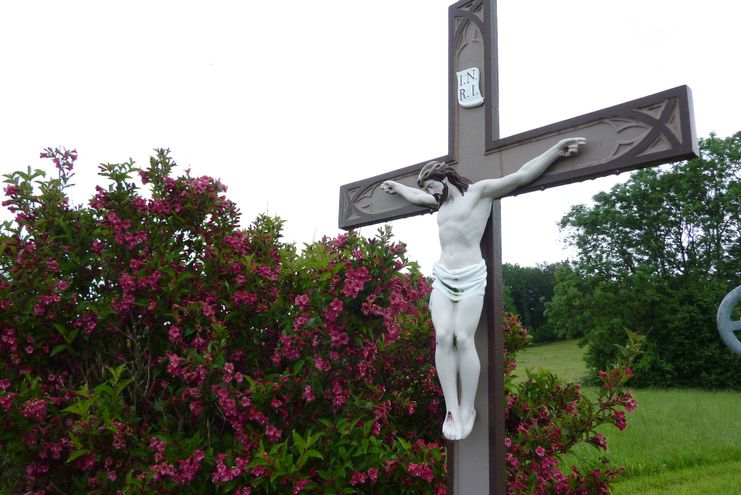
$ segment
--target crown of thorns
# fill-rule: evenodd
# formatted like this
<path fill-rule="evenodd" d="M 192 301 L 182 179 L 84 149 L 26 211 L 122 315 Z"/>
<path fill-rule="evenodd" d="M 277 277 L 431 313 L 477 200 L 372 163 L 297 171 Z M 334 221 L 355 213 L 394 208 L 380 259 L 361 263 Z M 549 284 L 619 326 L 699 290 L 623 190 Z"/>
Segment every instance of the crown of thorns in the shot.
<path fill-rule="evenodd" d="M 444 163 L 437 161 L 429 161 L 421 170 L 417 179 L 417 186 L 422 187 L 425 180 L 434 180 L 441 181 L 446 178 L 447 178 L 450 183 L 455 186 L 463 193 L 467 190 L 469 185 L 472 183 L 469 179 L 459 175 L 452 167 Z"/>

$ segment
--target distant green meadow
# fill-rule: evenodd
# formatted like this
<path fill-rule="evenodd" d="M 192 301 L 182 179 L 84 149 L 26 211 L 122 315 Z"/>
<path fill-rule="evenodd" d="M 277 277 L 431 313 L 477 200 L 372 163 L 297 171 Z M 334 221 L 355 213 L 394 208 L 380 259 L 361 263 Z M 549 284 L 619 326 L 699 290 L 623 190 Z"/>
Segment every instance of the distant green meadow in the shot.
<path fill-rule="evenodd" d="M 611 425 L 606 425 L 600 429 L 607 439 L 609 448 L 607 454 L 613 466 L 625 466 L 625 471 L 613 486 L 615 495 L 639 494 L 644 495 L 726 495 L 741 494 L 741 392 L 726 392 L 691 390 L 638 389 L 634 391 L 639 404 L 637 409 L 627 415 L 628 427 L 621 432 Z M 587 374 L 582 359 L 582 351 L 575 340 L 531 347 L 517 355 L 519 378 L 525 377 L 525 369 L 547 369 L 565 380 L 579 382 Z M 576 465 L 584 469 L 601 466 L 600 459 L 606 453 L 588 445 L 582 445 L 561 460 L 565 466 Z M 584 392 L 590 393 L 588 386 Z"/>

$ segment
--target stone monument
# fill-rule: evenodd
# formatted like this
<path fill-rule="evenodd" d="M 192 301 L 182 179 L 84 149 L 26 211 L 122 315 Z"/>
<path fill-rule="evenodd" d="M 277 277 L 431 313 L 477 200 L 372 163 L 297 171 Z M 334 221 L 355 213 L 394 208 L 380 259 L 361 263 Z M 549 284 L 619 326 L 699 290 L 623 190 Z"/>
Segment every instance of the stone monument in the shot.
<path fill-rule="evenodd" d="M 717 312 L 717 325 L 720 336 L 726 345 L 737 355 L 741 356 L 741 342 L 735 332 L 741 332 L 741 320 L 732 320 L 733 309 L 741 302 L 741 286 L 738 286 L 726 295 L 720 305 Z"/>

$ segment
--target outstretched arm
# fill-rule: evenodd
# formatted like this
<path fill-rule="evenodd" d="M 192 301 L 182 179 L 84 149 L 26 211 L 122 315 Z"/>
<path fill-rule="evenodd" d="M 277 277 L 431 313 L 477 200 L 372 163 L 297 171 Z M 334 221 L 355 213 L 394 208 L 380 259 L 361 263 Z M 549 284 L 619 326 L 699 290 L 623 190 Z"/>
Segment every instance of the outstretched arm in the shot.
<path fill-rule="evenodd" d="M 380 187 L 382 190 L 390 194 L 398 194 L 410 203 L 421 206 L 432 208 L 437 208 L 438 204 L 434 197 L 430 194 L 423 190 L 403 185 L 395 181 L 388 180 L 382 183 Z"/>
<path fill-rule="evenodd" d="M 483 180 L 474 185 L 480 190 L 482 195 L 492 197 L 502 197 L 510 192 L 535 180 L 543 174 L 553 162 L 562 157 L 570 157 L 575 155 L 580 151 L 580 147 L 586 145 L 586 139 L 579 137 L 561 140 L 542 154 L 525 163 L 519 170 L 502 178 Z"/>

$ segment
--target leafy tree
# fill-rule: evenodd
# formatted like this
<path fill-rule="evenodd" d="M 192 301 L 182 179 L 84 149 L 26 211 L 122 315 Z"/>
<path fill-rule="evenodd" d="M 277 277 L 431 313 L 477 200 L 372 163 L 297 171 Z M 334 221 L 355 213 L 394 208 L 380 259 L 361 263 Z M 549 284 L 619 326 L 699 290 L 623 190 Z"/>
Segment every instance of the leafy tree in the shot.
<path fill-rule="evenodd" d="M 545 307 L 545 302 L 552 298 L 556 271 L 559 264 L 540 264 L 534 267 L 525 267 L 515 264 L 504 263 L 503 268 L 503 282 L 508 296 L 507 300 L 511 306 L 507 305 L 508 310 L 518 315 L 520 320 L 532 336 L 535 342 L 545 342 L 554 340 L 558 337 L 547 323 L 544 313 Z"/>
<path fill-rule="evenodd" d="M 701 157 L 660 169 L 647 169 L 634 173 L 627 182 L 595 196 L 593 206 L 577 205 L 563 218 L 561 224 L 579 255 L 574 266 L 557 272 L 554 299 L 546 306 L 549 319 L 565 336 L 585 334 L 589 347 L 587 357 L 590 367 L 597 371 L 614 358 L 614 344 L 623 342 L 623 327 L 635 329 L 648 337 L 646 352 L 636 371 L 637 384 L 724 387 L 741 386 L 741 363 L 720 343 L 715 326 L 715 311 L 723 296 L 741 281 L 741 132 L 725 139 L 714 136 L 700 140 Z"/>
<path fill-rule="evenodd" d="M 430 286 L 386 228 L 369 240 L 353 232 L 306 246 L 301 252 L 280 240 L 281 220 L 261 215 L 245 229 L 239 227 L 239 210 L 224 194 L 225 187 L 211 177 L 173 176 L 174 161 L 160 149 L 145 171 L 131 163 L 100 165 L 106 181 L 86 206 L 70 207 L 66 194 L 77 153 L 51 148 L 42 154 L 55 162 L 58 177 L 48 179 L 41 170 L 6 175 L 5 205 L 16 216 L 0 232 L 0 492 L 45 494 L 164 493 L 207 494 L 368 493 L 415 494 L 444 493 L 446 460 L 440 433 L 442 396 L 433 365 L 434 339 L 426 304 Z M 604 438 L 594 429 L 603 423 L 625 428 L 624 410 L 635 408 L 635 400 L 621 388 L 629 376 L 637 341 L 618 365 L 605 372 L 598 400 L 589 401 L 575 384 L 564 384 L 545 372 L 531 375 L 522 383 L 507 382 L 508 467 L 511 493 L 567 494 L 604 492 L 615 473 L 612 469 L 562 475 L 556 458 L 580 441 L 605 449 Z M 515 369 L 514 354 L 528 343 L 527 332 L 511 317 L 504 326 L 509 376 Z"/>

